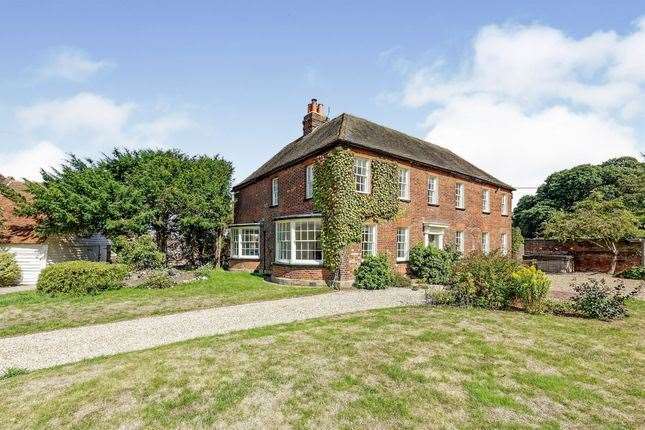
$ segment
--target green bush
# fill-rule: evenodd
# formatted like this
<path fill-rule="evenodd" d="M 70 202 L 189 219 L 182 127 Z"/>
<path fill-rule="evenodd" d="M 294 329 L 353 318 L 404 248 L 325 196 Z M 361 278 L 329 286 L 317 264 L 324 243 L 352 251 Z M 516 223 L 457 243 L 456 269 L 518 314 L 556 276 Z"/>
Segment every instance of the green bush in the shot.
<path fill-rule="evenodd" d="M 392 285 L 392 271 L 388 262 L 387 256 L 383 254 L 372 256 L 367 256 L 362 262 L 355 272 L 355 278 L 354 285 L 356 288 L 372 290 L 384 289 Z"/>
<path fill-rule="evenodd" d="M 455 304 L 455 297 L 454 293 L 450 290 L 446 289 L 438 290 L 430 290 L 426 290 L 425 300 L 427 305 L 450 305 Z"/>
<path fill-rule="evenodd" d="M 153 238 L 149 235 L 144 235 L 131 238 L 124 236 L 119 236 L 113 242 L 114 249 L 120 263 L 126 264 L 136 270 L 153 269 L 162 267 L 165 263 L 165 255 L 158 250 Z"/>
<path fill-rule="evenodd" d="M 20 282 L 21 276 L 21 272 L 20 268 L 17 263 L 15 257 L 12 253 L 6 252 L 0 252 L 0 287 L 7 287 L 16 285 Z"/>
<path fill-rule="evenodd" d="M 460 305 L 469 305 L 493 309 L 502 309 L 507 308 L 514 298 L 514 288 L 513 273 L 520 268 L 520 264 L 512 259 L 495 252 L 487 255 L 474 254 L 461 260 L 455 265 L 453 278 L 450 285 L 450 291 L 454 294 L 456 303 Z"/>
<path fill-rule="evenodd" d="M 410 272 L 414 277 L 419 278 L 430 284 L 439 284 L 443 285 L 447 284 L 450 280 L 452 273 L 453 266 L 459 258 L 459 253 L 451 248 L 445 250 L 441 250 L 432 245 L 424 247 L 421 243 L 413 247 L 410 251 L 409 262 L 409 268 Z"/>
<path fill-rule="evenodd" d="M 629 315 L 625 304 L 626 300 L 638 294 L 639 289 L 637 288 L 626 294 L 624 284 L 618 283 L 611 287 L 607 285 L 604 278 L 600 280 L 593 278 L 588 278 L 587 280 L 579 283 L 571 283 L 575 294 L 572 300 L 572 307 L 585 317 L 609 321 L 610 320 L 623 318 Z"/>
<path fill-rule="evenodd" d="M 619 274 L 617 276 L 621 278 L 630 279 L 641 280 L 645 280 L 645 267 L 641 266 L 637 266 L 626 269 Z"/>
<path fill-rule="evenodd" d="M 163 270 L 160 270 L 153 273 L 144 281 L 137 286 L 137 288 L 150 289 L 161 289 L 170 288 L 176 285 L 175 281 L 171 277 L 168 272 Z"/>
<path fill-rule="evenodd" d="M 513 286 L 513 296 L 521 301 L 525 309 L 529 312 L 538 312 L 543 310 L 543 303 L 548 293 L 551 282 L 545 273 L 532 266 L 530 267 L 521 267 L 512 274 Z"/>
<path fill-rule="evenodd" d="M 565 300 L 546 298 L 543 304 L 543 308 L 544 312 L 549 313 L 560 316 L 568 316 L 579 317 L 580 313 L 575 309 L 571 300 Z"/>
<path fill-rule="evenodd" d="M 195 275 L 198 277 L 203 277 L 208 278 L 212 273 L 215 269 L 212 263 L 207 263 L 195 269 Z"/>
<path fill-rule="evenodd" d="M 397 272 L 393 272 L 392 275 L 391 286 L 397 288 L 411 288 L 412 284 L 411 280 L 407 277 Z"/>
<path fill-rule="evenodd" d="M 53 294 L 65 293 L 68 294 L 91 294 L 106 290 L 120 289 L 124 284 L 124 280 L 127 275 L 129 270 L 128 266 L 121 264 L 112 264 L 99 262 L 81 261 L 71 261 L 49 265 L 41 273 L 37 285 L 37 290 L 44 293 Z"/>

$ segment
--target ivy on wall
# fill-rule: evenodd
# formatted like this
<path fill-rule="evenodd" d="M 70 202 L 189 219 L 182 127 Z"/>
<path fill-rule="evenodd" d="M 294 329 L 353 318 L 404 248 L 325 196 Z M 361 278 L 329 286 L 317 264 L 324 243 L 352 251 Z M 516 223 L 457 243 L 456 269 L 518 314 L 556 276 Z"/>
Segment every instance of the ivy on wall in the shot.
<path fill-rule="evenodd" d="M 362 228 L 366 221 L 384 219 L 390 220 L 396 217 L 399 210 L 398 189 L 398 168 L 396 163 L 379 160 L 371 160 L 371 194 L 361 194 L 356 192 L 354 176 L 354 154 L 350 149 L 336 148 L 319 160 L 315 167 L 313 200 L 315 209 L 321 213 L 322 220 L 321 243 L 326 267 L 333 271 L 339 267 L 344 249 L 350 244 L 361 241 Z"/>

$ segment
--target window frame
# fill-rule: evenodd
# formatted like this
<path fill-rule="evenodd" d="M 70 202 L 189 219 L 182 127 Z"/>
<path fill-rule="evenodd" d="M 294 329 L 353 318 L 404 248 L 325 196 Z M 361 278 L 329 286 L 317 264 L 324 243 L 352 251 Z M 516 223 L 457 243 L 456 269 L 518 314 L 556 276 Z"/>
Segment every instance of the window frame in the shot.
<path fill-rule="evenodd" d="M 490 194 L 490 190 L 488 189 L 483 189 L 482 192 L 482 212 L 486 214 L 490 214 L 491 213 Z"/>
<path fill-rule="evenodd" d="M 367 256 L 373 256 L 377 255 L 378 251 L 378 233 L 377 224 L 367 224 L 363 226 L 363 230 L 361 238 L 361 257 L 364 258 Z M 372 242 L 365 242 L 365 229 L 368 229 L 368 236 L 371 235 Z M 368 250 L 369 254 L 366 254 L 365 245 L 367 243 L 371 243 L 371 250 Z"/>
<path fill-rule="evenodd" d="M 371 194 L 371 160 L 367 158 L 359 157 L 354 157 L 354 173 L 355 189 L 357 193 L 364 194 Z M 365 175 L 357 173 L 357 169 L 364 167 L 357 165 L 362 162 L 365 162 Z M 358 187 L 359 183 L 358 179 L 359 177 L 364 178 L 364 190 L 360 190 Z"/>
<path fill-rule="evenodd" d="M 279 264 L 307 266 L 321 266 L 324 261 L 324 256 L 322 253 L 322 248 L 320 248 L 321 260 L 301 259 L 297 259 L 297 242 L 317 242 L 321 247 L 320 236 L 322 224 L 320 218 L 294 218 L 294 219 L 275 220 L 275 242 L 274 263 Z M 296 234 L 296 224 L 305 222 L 314 222 L 317 227 L 314 231 L 318 233 L 318 240 L 298 240 Z M 287 259 L 280 257 L 282 246 L 285 242 L 289 243 L 289 258 Z M 281 226 L 288 226 L 288 241 L 281 240 L 279 232 Z"/>
<path fill-rule="evenodd" d="M 502 232 L 500 236 L 500 250 L 503 256 L 504 255 L 508 255 L 509 251 L 508 242 L 508 235 L 506 232 Z"/>
<path fill-rule="evenodd" d="M 504 194 L 502 195 L 501 204 L 501 209 L 500 207 L 501 215 L 504 216 L 508 216 L 509 214 L 508 194 Z"/>
<path fill-rule="evenodd" d="M 464 210 L 466 205 L 465 202 L 466 202 L 465 195 L 465 184 L 462 182 L 457 182 L 455 185 L 455 208 L 457 209 Z"/>
<path fill-rule="evenodd" d="M 311 199 L 313 196 L 313 191 L 314 169 L 314 164 L 310 164 L 305 167 L 305 199 Z"/>
<path fill-rule="evenodd" d="M 463 255 L 465 252 L 465 234 L 463 230 L 459 230 L 455 231 L 455 246 L 459 252 Z M 460 240 L 457 240 L 459 236 Z"/>
<path fill-rule="evenodd" d="M 428 195 L 428 205 L 439 205 L 439 182 L 437 176 L 429 176 L 428 181 L 427 193 Z M 432 190 L 430 186 L 432 183 Z M 432 191 L 432 196 L 431 194 Z"/>
<path fill-rule="evenodd" d="M 482 254 L 487 255 L 490 253 L 490 233 L 488 232 L 482 232 L 481 237 L 481 248 Z"/>
<path fill-rule="evenodd" d="M 399 200 L 406 201 L 410 201 L 410 169 L 402 167 L 399 167 L 398 172 L 399 197 Z M 402 172 L 405 182 L 401 182 L 402 176 Z M 402 196 L 401 191 L 404 191 Z"/>
<path fill-rule="evenodd" d="M 396 262 L 407 262 L 409 259 L 409 251 L 410 245 L 409 237 L 410 227 L 399 227 L 396 231 L 396 239 L 395 243 L 396 247 Z M 403 256 L 399 256 L 399 244 L 403 244 Z M 399 241 L 400 237 L 399 233 L 402 231 L 404 232 L 403 237 L 403 242 Z"/>
<path fill-rule="evenodd" d="M 230 251 L 229 254 L 232 259 L 260 260 L 260 225 L 241 225 L 239 226 L 230 227 L 229 232 L 231 243 Z M 254 230 L 254 233 L 250 233 L 256 235 L 256 248 L 257 254 L 253 254 L 245 255 L 242 253 L 244 249 L 244 243 L 250 243 L 252 242 L 242 240 L 244 237 L 244 230 Z"/>
<path fill-rule="evenodd" d="M 279 193 L 279 187 L 278 178 L 276 177 L 277 178 L 272 178 L 271 185 L 271 206 L 273 207 L 278 206 L 279 200 L 278 201 Z"/>

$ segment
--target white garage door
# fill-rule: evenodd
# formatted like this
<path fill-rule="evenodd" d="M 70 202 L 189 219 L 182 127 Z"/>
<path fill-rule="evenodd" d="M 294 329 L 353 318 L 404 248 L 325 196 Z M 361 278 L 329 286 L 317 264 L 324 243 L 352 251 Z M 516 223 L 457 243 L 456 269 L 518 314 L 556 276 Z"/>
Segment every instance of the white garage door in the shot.
<path fill-rule="evenodd" d="M 21 269 L 22 275 L 21 285 L 36 285 L 41 270 L 45 267 L 46 263 L 47 245 L 5 245 L 0 247 L 14 254 L 17 262 Z"/>

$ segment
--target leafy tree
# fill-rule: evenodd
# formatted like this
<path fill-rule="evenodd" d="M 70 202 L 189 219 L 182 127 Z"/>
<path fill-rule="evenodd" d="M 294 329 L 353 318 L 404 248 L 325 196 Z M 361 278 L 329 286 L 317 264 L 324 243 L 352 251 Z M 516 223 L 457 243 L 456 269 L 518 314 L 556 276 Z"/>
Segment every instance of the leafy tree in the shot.
<path fill-rule="evenodd" d="M 116 150 L 97 161 L 71 156 L 59 169 L 42 173 L 43 182 L 27 182 L 27 190 L 34 197 L 28 200 L 19 194 L 11 197 L 18 205 L 20 214 L 35 217 L 39 222 L 37 231 L 42 234 L 72 234 L 85 235 L 101 233 L 111 238 L 121 236 L 134 237 L 153 232 L 157 249 L 167 255 L 169 239 L 178 236 L 182 249 L 192 261 L 197 249 L 199 258 L 204 258 L 204 244 L 210 244 L 212 251 L 207 253 L 219 257 L 223 230 L 231 218 L 231 179 L 233 170 L 230 163 L 218 157 L 189 157 L 178 151 L 144 150 L 138 151 Z"/>
<path fill-rule="evenodd" d="M 610 270 L 611 275 L 615 272 L 618 253 L 617 243 L 624 239 L 639 236 L 638 220 L 634 213 L 626 208 L 622 200 L 618 199 L 608 200 L 603 200 L 599 193 L 576 204 L 572 212 L 559 211 L 554 213 L 544 227 L 544 237 L 564 242 L 587 240 L 608 251 L 613 255 Z"/>
<path fill-rule="evenodd" d="M 609 160 L 599 165 L 584 164 L 550 174 L 534 195 L 521 197 L 514 211 L 513 218 L 514 226 L 519 227 L 525 237 L 534 237 L 540 233 L 543 226 L 556 211 L 572 212 L 577 203 L 588 198 L 594 193 L 600 193 L 606 200 L 620 199 L 626 207 L 639 217 L 641 227 L 645 225 L 645 164 L 633 157 L 622 157 Z"/>
<path fill-rule="evenodd" d="M 205 254 L 210 254 L 206 248 L 211 247 L 215 264 L 219 265 L 221 259 L 222 239 L 225 228 L 232 220 L 232 196 L 230 192 L 232 179 L 233 168 L 231 163 L 218 157 L 213 158 L 202 156 L 191 159 L 187 166 L 177 178 L 181 206 L 179 212 L 179 229 L 182 234 L 187 255 L 194 266 L 196 258 L 203 262 Z"/>

